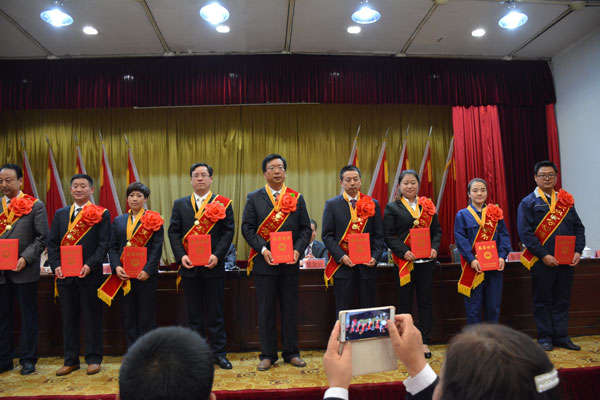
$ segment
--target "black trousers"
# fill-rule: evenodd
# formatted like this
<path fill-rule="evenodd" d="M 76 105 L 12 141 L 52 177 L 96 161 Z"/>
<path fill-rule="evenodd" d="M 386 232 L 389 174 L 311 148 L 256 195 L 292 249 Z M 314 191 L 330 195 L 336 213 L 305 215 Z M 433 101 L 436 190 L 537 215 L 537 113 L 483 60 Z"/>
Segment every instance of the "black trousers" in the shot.
<path fill-rule="evenodd" d="M 224 319 L 224 278 L 206 278 L 201 276 L 193 278 L 182 277 L 182 282 L 188 315 L 188 322 L 189 326 L 203 337 L 207 339 L 214 356 L 226 355 L 226 335 Z"/>
<path fill-rule="evenodd" d="M 556 267 L 547 267 L 542 261 L 538 261 L 531 269 L 532 297 L 533 297 L 533 313 L 536 324 L 539 343 L 548 342 L 553 342 L 558 345 L 565 344 L 568 340 L 568 314 L 570 306 L 571 291 L 572 287 L 574 268 L 567 265 L 560 265 Z"/>
<path fill-rule="evenodd" d="M 156 310 L 157 288 L 157 275 L 152 275 L 145 281 L 141 281 L 137 279 L 131 279 L 131 291 L 123 297 L 124 332 L 128 349 L 135 341 L 144 334 L 156 328 Z"/>
<path fill-rule="evenodd" d="M 396 314 L 408 313 L 412 313 L 413 293 L 416 292 L 416 296 L 418 308 L 418 327 L 421 332 L 424 345 L 429 343 L 429 336 L 431 331 L 432 321 L 432 302 L 433 282 L 436 265 L 436 260 L 420 263 L 414 263 L 413 271 L 411 273 L 411 282 L 403 286 L 400 286 L 398 267 L 395 274 L 398 287 L 398 302 Z"/>
<path fill-rule="evenodd" d="M 0 285 L 0 367 L 4 366 L 11 365 L 15 356 L 15 349 L 13 341 L 13 319 L 14 297 L 18 299 L 21 321 L 21 328 L 19 340 L 19 355 L 21 364 L 28 362 L 36 364 L 37 360 L 38 332 L 37 293 L 38 282 L 17 284 L 12 281 L 9 275 L 5 273 L 6 283 Z"/>
<path fill-rule="evenodd" d="M 354 294 L 358 292 L 359 304 L 359 308 L 370 308 L 375 306 L 375 301 L 376 279 L 364 279 L 361 275 L 358 267 L 353 267 L 352 275 L 349 279 L 337 278 L 334 274 L 334 293 L 336 308 L 336 318 L 338 318 L 341 310 L 353 309 L 353 302 Z"/>
<path fill-rule="evenodd" d="M 281 321 L 282 356 L 285 362 L 299 355 L 297 329 L 298 303 L 298 274 L 286 275 L 282 274 L 276 275 L 261 275 L 254 273 L 254 281 L 256 288 L 258 308 L 258 319 L 261 350 L 260 359 L 270 359 L 273 363 L 278 359 L 277 348 L 276 307 L 277 301 L 279 298 Z"/>
<path fill-rule="evenodd" d="M 59 301 L 61 312 L 63 328 L 64 360 L 64 366 L 71 366 L 79 365 L 79 330 L 80 314 L 83 314 L 84 332 L 85 358 L 86 364 L 101 364 L 103 356 L 103 343 L 102 316 L 103 312 L 102 303 L 97 294 L 97 285 L 82 284 L 80 278 L 74 278 L 72 282 L 66 285 L 58 284 Z"/>

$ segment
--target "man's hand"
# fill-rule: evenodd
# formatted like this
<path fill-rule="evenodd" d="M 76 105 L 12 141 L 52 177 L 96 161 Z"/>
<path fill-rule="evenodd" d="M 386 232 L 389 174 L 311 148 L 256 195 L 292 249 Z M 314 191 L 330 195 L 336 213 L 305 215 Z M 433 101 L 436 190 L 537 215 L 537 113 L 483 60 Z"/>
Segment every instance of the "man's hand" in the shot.
<path fill-rule="evenodd" d="M 129 278 L 129 277 L 122 266 L 117 266 L 115 269 L 116 275 L 123 281 L 128 280 Z"/>
<path fill-rule="evenodd" d="M 352 376 L 352 352 L 351 343 L 349 342 L 344 343 L 342 354 L 338 354 L 339 339 L 340 331 L 340 322 L 336 321 L 328 341 L 327 349 L 323 358 L 324 370 L 325 370 L 330 387 L 338 387 L 348 389 Z"/>
<path fill-rule="evenodd" d="M 349 267 L 354 267 L 355 265 L 351 260 L 349 256 L 348 255 L 344 255 L 340 261 L 340 264 L 343 264 Z"/>
<path fill-rule="evenodd" d="M 571 264 L 568 265 L 572 266 L 576 266 L 579 263 L 581 255 L 580 253 L 576 252 L 575 251 L 573 259 Z"/>
<path fill-rule="evenodd" d="M 268 265 L 273 265 L 271 266 L 278 265 L 273 262 L 273 258 L 271 252 L 267 249 L 265 249 L 262 254 L 264 258 Z"/>
<path fill-rule="evenodd" d="M 415 255 L 409 250 L 404 254 L 404 259 L 408 261 L 415 261 L 416 259 Z"/>
<path fill-rule="evenodd" d="M 482 272 L 481 271 L 481 269 L 479 261 L 476 259 L 475 259 L 471 262 L 470 267 L 478 273 Z"/>
<path fill-rule="evenodd" d="M 62 272 L 62 270 L 60 266 L 59 266 L 55 268 L 55 274 L 58 278 L 59 279 L 65 279 L 65 277 Z"/>
<path fill-rule="evenodd" d="M 414 325 L 411 314 L 401 314 L 395 316 L 395 321 L 388 320 L 388 328 L 390 336 L 397 358 L 404 364 L 407 369 L 409 376 L 413 377 L 423 370 L 427 363 L 424 357 L 422 338 L 420 331 Z"/>
<path fill-rule="evenodd" d="M 213 254 L 211 254 L 208 260 L 208 264 L 205 267 L 209 269 L 213 269 L 218 263 L 218 258 Z"/>
<path fill-rule="evenodd" d="M 559 265 L 558 261 L 555 258 L 555 257 L 549 254 L 542 258 L 543 263 L 547 266 L 554 267 Z"/>
<path fill-rule="evenodd" d="M 189 269 L 190 269 L 194 268 L 193 264 L 190 259 L 188 255 L 184 255 L 181 259 L 181 264 L 184 268 Z"/>
<path fill-rule="evenodd" d="M 294 250 L 293 255 L 294 253 L 294 258 L 292 262 L 286 263 L 289 264 L 295 264 L 297 263 L 300 256 L 300 253 L 296 250 Z"/>
<path fill-rule="evenodd" d="M 437 254 L 438 254 L 437 250 L 436 250 L 432 248 L 431 250 L 430 257 L 432 259 L 433 259 L 437 258 Z"/>
<path fill-rule="evenodd" d="M 505 267 L 505 260 L 503 258 L 499 258 L 499 269 L 497 270 L 502 271 L 503 271 Z"/>
<path fill-rule="evenodd" d="M 139 274 L 138 273 L 137 279 L 141 281 L 146 281 L 150 276 L 147 272 L 142 270 Z"/>
<path fill-rule="evenodd" d="M 377 264 L 377 260 L 375 258 L 371 258 L 371 259 L 366 265 L 370 267 L 376 266 Z"/>
<path fill-rule="evenodd" d="M 91 268 L 86 264 L 85 264 L 80 272 L 79 277 L 80 278 L 84 278 L 90 274 L 91 272 Z"/>
<path fill-rule="evenodd" d="M 18 272 L 24 269 L 27 263 L 25 259 L 22 257 L 21 256 L 18 260 L 15 271 Z"/>

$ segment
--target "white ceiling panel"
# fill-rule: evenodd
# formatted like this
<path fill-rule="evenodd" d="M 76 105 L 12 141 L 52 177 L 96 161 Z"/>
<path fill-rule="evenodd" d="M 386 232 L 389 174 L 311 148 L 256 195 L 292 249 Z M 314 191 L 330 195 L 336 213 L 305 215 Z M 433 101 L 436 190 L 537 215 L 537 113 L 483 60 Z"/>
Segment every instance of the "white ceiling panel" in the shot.
<path fill-rule="evenodd" d="M 355 35 L 347 33 L 348 26 L 357 25 L 351 19 L 351 14 L 359 8 L 360 0 L 296 0 L 291 48 L 291 52 L 328 52 L 333 53 L 340 52 L 363 53 L 396 53 L 400 51 L 421 20 L 426 14 L 432 3 L 424 0 L 373 0 L 368 3 L 382 14 L 381 18 L 377 23 L 361 25 L 362 30 L 360 34 Z"/>
<path fill-rule="evenodd" d="M 471 0 L 452 0 L 437 9 L 421 31 L 407 52 L 410 55 L 424 54 L 428 55 L 489 56 L 501 57 L 508 54 L 539 31 L 547 24 L 563 12 L 567 7 L 562 5 L 544 4 L 531 4 L 519 3 L 517 9 L 528 15 L 528 20 L 526 24 L 514 30 L 502 29 L 498 24 L 499 19 L 508 12 L 507 6 L 496 2 Z M 480 38 L 471 37 L 471 32 L 478 27 L 486 30 L 486 35 Z"/>
<path fill-rule="evenodd" d="M 0 18 L 0 58 L 10 58 L 41 57 L 45 57 L 46 53 L 24 35 L 12 24 L 4 18 Z"/>
<path fill-rule="evenodd" d="M 215 31 L 215 27 L 202 19 L 199 14 L 200 8 L 211 2 L 207 0 L 200 1 L 146 0 L 171 50 L 177 52 L 205 53 L 214 52 L 222 53 L 239 52 L 243 53 L 266 52 L 280 52 L 284 50 L 284 46 L 287 22 L 288 0 L 261 0 L 257 1 L 239 0 L 225 0 L 220 3 L 230 11 L 230 19 L 223 24 L 230 27 L 231 31 L 225 35 Z"/>

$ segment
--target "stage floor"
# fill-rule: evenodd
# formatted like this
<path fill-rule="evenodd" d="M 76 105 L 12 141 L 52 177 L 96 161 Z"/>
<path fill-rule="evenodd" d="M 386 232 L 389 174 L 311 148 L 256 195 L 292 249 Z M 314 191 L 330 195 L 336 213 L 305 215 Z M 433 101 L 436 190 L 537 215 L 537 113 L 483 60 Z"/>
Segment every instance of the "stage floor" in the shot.
<path fill-rule="evenodd" d="M 85 372 L 86 364 L 81 364 L 81 369 L 65 377 L 55 377 L 55 372 L 62 364 L 62 358 L 52 357 L 39 359 L 36 373 L 24 377 L 20 375 L 20 367 L 0 375 L 0 397 L 27 396 L 116 394 L 118 390 L 118 373 L 122 357 L 105 357 L 100 374 L 88 377 Z M 305 351 L 301 353 L 307 364 L 307 368 L 297 368 L 284 363 L 281 359 L 267 372 L 257 372 L 258 353 L 234 353 L 227 355 L 235 368 L 231 370 L 216 369 L 213 391 L 223 391 L 327 387 L 327 381 L 322 362 L 323 351 Z M 600 366 L 600 336 L 574 337 L 574 342 L 582 346 L 582 351 L 578 352 L 558 349 L 548 353 L 556 368 L 576 368 Z M 392 382 L 403 381 L 407 376 L 405 370 L 402 368 L 396 371 L 362 376 L 354 378 L 352 384 Z M 431 345 L 433 356 L 430 362 L 435 371 L 439 372 L 445 353 L 445 345 Z"/>

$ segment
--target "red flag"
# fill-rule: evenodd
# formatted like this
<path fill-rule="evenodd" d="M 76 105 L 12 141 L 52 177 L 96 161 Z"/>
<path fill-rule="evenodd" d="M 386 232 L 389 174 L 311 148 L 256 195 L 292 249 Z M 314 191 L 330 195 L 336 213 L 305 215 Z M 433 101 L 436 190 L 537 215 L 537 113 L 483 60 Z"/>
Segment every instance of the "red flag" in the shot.
<path fill-rule="evenodd" d="M 434 193 L 433 180 L 433 173 L 431 163 L 431 155 L 430 140 L 428 140 L 426 146 L 424 154 L 419 173 L 420 179 L 419 196 L 423 196 L 427 198 L 433 198 Z"/>
<path fill-rule="evenodd" d="M 77 151 L 76 170 L 76 174 L 87 174 L 82 157 L 80 149 L 80 148 L 77 144 Z M 90 197 L 90 203 L 95 204 L 93 193 Z"/>
<path fill-rule="evenodd" d="M 107 158 L 104 144 L 102 144 L 102 159 L 100 179 L 100 194 L 99 205 L 108 209 L 109 210 L 112 222 L 116 216 L 122 214 L 120 203 L 117 194 L 111 169 Z"/>
<path fill-rule="evenodd" d="M 36 184 L 31 171 L 31 167 L 25 150 L 23 150 L 23 178 L 22 191 L 27 194 L 39 199 L 39 196 L 37 190 Z"/>
<path fill-rule="evenodd" d="M 386 141 L 384 141 L 378 159 L 372 178 L 371 185 L 367 194 L 377 200 L 378 200 L 382 215 L 388 200 L 388 168 L 386 156 Z"/>
<path fill-rule="evenodd" d="M 51 148 L 49 146 L 48 153 L 47 182 L 46 193 L 46 207 L 49 225 L 51 225 L 56 210 L 67 206 L 60 178 Z"/>
<path fill-rule="evenodd" d="M 439 251 L 440 255 L 449 255 L 449 245 L 454 242 L 454 225 L 455 217 L 459 207 L 456 198 L 456 168 L 453 153 L 453 138 L 450 145 L 443 177 L 437 203 L 438 218 L 442 229 L 442 239 Z"/>
<path fill-rule="evenodd" d="M 129 148 L 128 151 L 128 163 L 127 182 L 127 186 L 134 182 L 138 182 L 140 180 L 136 165 L 133 156 L 131 148 Z M 128 202 L 126 202 L 126 212 L 128 212 L 130 208 Z"/>
<path fill-rule="evenodd" d="M 404 139 L 403 147 L 402 148 L 401 153 L 396 172 L 393 183 L 391 194 L 390 192 L 389 202 L 395 201 L 396 196 L 398 189 L 399 184 L 398 181 L 402 171 L 409 169 L 410 167 L 407 150 L 407 139 Z"/>
<path fill-rule="evenodd" d="M 349 160 L 347 165 L 353 165 L 357 167 L 359 167 L 357 155 L 357 140 L 358 136 L 361 126 L 359 125 L 354 141 Z"/>

